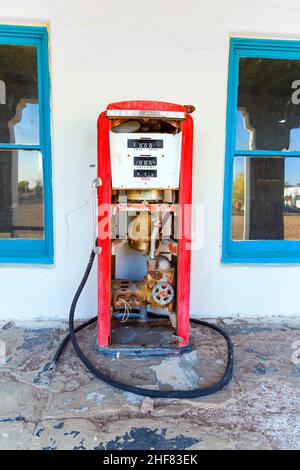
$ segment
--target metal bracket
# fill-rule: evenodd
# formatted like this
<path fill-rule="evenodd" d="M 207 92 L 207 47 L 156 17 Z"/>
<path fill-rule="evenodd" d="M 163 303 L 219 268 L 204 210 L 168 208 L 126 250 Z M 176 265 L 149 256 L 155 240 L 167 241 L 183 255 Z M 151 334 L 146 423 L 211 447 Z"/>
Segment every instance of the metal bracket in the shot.
<path fill-rule="evenodd" d="M 93 187 L 96 188 L 101 187 L 102 185 L 102 179 L 99 177 L 98 177 L 94 179 L 93 182 Z"/>
<path fill-rule="evenodd" d="M 98 214 L 97 193 L 97 189 L 102 186 L 102 181 L 100 177 L 98 177 L 93 180 L 92 186 L 93 200 L 93 241 L 97 240 L 98 235 L 98 231 L 97 227 L 98 223 Z M 94 249 L 94 253 L 96 254 L 100 254 L 102 249 L 99 247 L 95 246 Z"/>
<path fill-rule="evenodd" d="M 96 245 L 95 245 L 93 249 L 93 250 L 96 255 L 100 255 L 102 252 L 102 247 L 100 247 Z"/>
<path fill-rule="evenodd" d="M 184 339 L 183 338 L 179 336 L 174 334 L 175 335 L 172 335 L 173 338 L 180 342 L 182 342 Z"/>
<path fill-rule="evenodd" d="M 173 119 L 182 120 L 186 119 L 186 113 L 178 111 L 171 111 L 149 110 L 136 110 L 126 109 L 120 110 L 114 109 L 110 109 L 106 111 L 106 118 L 124 118 L 128 117 L 145 118 L 158 118 Z"/>

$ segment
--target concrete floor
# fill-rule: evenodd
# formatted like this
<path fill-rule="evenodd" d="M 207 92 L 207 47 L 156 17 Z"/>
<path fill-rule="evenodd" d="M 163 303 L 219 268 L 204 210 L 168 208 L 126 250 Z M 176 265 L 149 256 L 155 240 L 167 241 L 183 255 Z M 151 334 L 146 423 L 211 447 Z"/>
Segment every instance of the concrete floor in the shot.
<path fill-rule="evenodd" d="M 215 395 L 194 400 L 155 399 L 145 398 L 116 390 L 95 379 L 88 373 L 70 347 L 66 352 L 61 363 L 51 377 L 41 373 L 43 367 L 51 358 L 66 330 L 66 325 L 37 322 L 23 328 L 10 323 L 0 325 L 0 351 L 6 349 L 6 361 L 2 356 L 0 368 L 0 449 L 159 449 L 198 449 L 300 449 L 300 362 L 296 354 L 300 347 L 300 320 L 286 319 L 273 322 L 236 320 L 216 321 L 231 333 L 235 348 L 235 364 L 233 381 L 227 388 Z M 191 388 L 208 384 L 219 378 L 224 369 L 225 344 L 219 336 L 204 328 L 191 326 L 193 351 L 181 357 L 138 359 L 115 359 L 98 356 L 91 352 L 95 341 L 95 326 L 79 334 L 84 349 L 97 364 L 112 376 L 131 384 L 163 389 L 178 388 Z"/>

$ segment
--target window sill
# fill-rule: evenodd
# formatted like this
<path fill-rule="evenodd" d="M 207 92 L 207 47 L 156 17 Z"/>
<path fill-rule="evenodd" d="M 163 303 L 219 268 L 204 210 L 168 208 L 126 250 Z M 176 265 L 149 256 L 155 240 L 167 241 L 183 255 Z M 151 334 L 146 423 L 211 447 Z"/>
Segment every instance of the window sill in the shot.
<path fill-rule="evenodd" d="M 283 252 L 279 253 L 271 252 L 242 253 L 232 252 L 226 252 L 222 254 L 221 262 L 224 264 L 251 264 L 268 265 L 281 264 L 300 264 L 300 250 L 296 252 Z"/>
<path fill-rule="evenodd" d="M 8 251 L 2 252 L 0 250 L 0 264 L 34 264 L 49 265 L 54 264 L 54 259 L 53 255 L 48 252 L 42 251 L 35 251 L 29 252 L 31 251 L 21 253 L 15 252 L 6 252 Z"/>

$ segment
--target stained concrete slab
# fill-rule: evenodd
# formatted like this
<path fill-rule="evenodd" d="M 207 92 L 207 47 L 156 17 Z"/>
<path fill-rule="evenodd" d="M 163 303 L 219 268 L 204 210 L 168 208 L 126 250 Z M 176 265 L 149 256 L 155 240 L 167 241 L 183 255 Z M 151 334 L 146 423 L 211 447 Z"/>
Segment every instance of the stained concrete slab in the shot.
<path fill-rule="evenodd" d="M 0 341 L 5 345 L 6 359 L 0 366 L 0 449 L 151 449 L 300 449 L 300 360 L 297 355 L 297 345 L 300 339 L 300 321 L 295 318 L 270 321 L 263 320 L 214 320 L 231 334 L 235 349 L 235 366 L 233 381 L 218 394 L 193 400 L 151 399 L 114 389 L 93 377 L 80 362 L 72 348 L 68 347 L 58 368 L 52 373 L 44 372 L 45 366 L 51 359 L 55 350 L 66 331 L 66 324 L 33 323 L 29 326 L 9 324 L 0 325 Z M 159 358 L 107 358 L 94 353 L 96 334 L 95 325 L 78 334 L 83 349 L 93 362 L 112 377 L 130 384 L 155 389 L 170 390 L 176 388 L 187 389 L 210 384 L 219 379 L 224 371 L 226 347 L 221 337 L 208 329 L 191 326 L 192 351 L 182 356 Z"/>

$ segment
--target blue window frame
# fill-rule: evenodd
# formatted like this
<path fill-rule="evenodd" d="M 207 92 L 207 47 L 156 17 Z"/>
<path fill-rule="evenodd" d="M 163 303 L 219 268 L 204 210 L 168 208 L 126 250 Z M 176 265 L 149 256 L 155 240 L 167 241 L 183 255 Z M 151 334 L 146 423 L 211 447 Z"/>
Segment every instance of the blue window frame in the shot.
<path fill-rule="evenodd" d="M 228 89 L 226 146 L 224 190 L 222 262 L 227 263 L 300 263 L 300 224 L 298 229 L 298 215 L 300 219 L 300 140 L 297 140 L 300 123 L 290 122 L 300 116 L 300 98 L 297 102 L 284 99 L 284 106 L 278 93 L 272 102 L 269 96 L 276 85 L 276 70 L 285 70 L 289 81 L 289 70 L 294 69 L 294 79 L 291 83 L 291 96 L 299 97 L 300 77 L 300 41 L 256 39 L 246 38 L 231 38 L 230 47 Z M 270 223 L 268 209 L 272 211 L 277 202 L 276 210 L 272 215 L 275 229 L 264 227 Z M 289 192 L 295 195 L 299 187 L 299 195 L 294 196 L 296 202 L 291 204 L 289 200 Z M 267 194 L 275 199 L 268 205 L 264 199 Z M 296 228 L 287 233 L 287 225 L 293 222 Z M 268 85 L 261 85 L 264 74 Z M 263 223 L 262 214 L 266 214 L 266 224 Z M 266 86 L 262 92 L 256 90 L 262 86 Z M 238 202 L 238 192 L 239 188 L 242 195 Z M 270 171 L 270 178 L 266 177 L 266 171 Z M 248 91 L 244 83 L 249 85 Z M 253 84 L 254 76 L 257 83 Z"/>
<path fill-rule="evenodd" d="M 34 263 L 49 264 L 53 263 L 53 226 L 52 203 L 52 178 L 50 124 L 50 89 L 48 51 L 48 32 L 46 27 L 0 25 L 0 200 L 0 245 L 0 263 Z"/>

